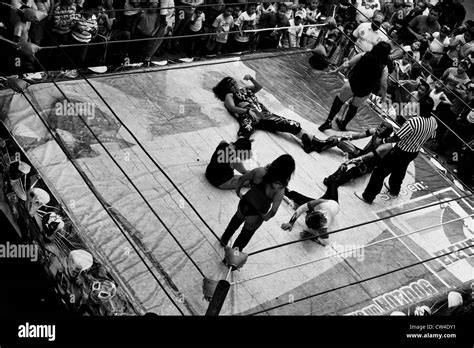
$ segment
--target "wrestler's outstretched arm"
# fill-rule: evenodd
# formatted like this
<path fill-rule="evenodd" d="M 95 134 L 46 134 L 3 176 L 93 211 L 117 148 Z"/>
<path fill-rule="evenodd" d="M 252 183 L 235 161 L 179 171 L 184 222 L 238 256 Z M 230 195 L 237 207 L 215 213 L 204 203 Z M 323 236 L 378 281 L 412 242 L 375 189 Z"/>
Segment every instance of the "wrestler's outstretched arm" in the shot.
<path fill-rule="evenodd" d="M 254 87 L 247 87 L 252 90 L 253 93 L 257 93 L 259 91 L 264 87 L 254 79 L 251 75 L 247 74 L 248 75 L 245 75 L 243 79 L 247 81 L 249 80 L 253 83 Z"/>
<path fill-rule="evenodd" d="M 324 199 L 316 199 L 311 201 L 306 204 L 301 205 L 295 212 L 288 223 L 284 223 L 281 225 L 281 229 L 291 231 L 293 227 L 294 224 L 301 215 L 306 212 L 310 209 L 312 209 L 321 203 L 325 201 Z"/>

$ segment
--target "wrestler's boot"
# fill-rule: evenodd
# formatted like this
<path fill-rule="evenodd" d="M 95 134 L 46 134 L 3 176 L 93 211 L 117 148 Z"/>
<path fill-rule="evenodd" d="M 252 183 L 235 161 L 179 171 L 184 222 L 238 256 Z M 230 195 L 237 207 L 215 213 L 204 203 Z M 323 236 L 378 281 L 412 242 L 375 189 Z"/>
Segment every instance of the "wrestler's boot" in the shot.
<path fill-rule="evenodd" d="M 334 100 L 327 119 L 326 120 L 318 129 L 322 132 L 328 129 L 332 128 L 332 121 L 333 119 L 340 110 L 342 107 L 344 103 L 340 100 L 338 96 L 336 96 Z"/>
<path fill-rule="evenodd" d="M 313 136 L 311 143 L 312 143 L 312 148 L 318 153 L 326 150 L 332 147 L 337 146 L 338 142 L 338 141 L 337 137 L 330 137 L 324 140 L 321 140 Z"/>
<path fill-rule="evenodd" d="M 332 174 L 324 179 L 323 182 L 326 186 L 331 185 L 329 184 L 333 183 L 337 184 L 338 187 L 348 181 L 347 175 L 347 165 L 345 164 L 341 164 L 337 171 Z"/>
<path fill-rule="evenodd" d="M 354 118 L 357 113 L 358 109 L 358 107 L 351 104 L 350 104 L 348 108 L 348 110 L 345 117 L 343 121 L 339 120 L 341 119 L 336 119 L 336 122 L 338 126 L 341 131 L 346 131 L 346 127 L 349 122 Z"/>

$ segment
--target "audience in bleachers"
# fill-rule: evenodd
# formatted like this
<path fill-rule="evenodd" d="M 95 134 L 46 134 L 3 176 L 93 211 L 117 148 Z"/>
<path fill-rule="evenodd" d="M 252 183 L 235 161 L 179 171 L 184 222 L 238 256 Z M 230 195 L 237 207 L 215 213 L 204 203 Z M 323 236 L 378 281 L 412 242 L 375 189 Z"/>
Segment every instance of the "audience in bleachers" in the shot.
<path fill-rule="evenodd" d="M 382 1 L 376 0 L 303 0 L 292 2 L 265 2 L 248 5 L 243 1 L 215 0 L 31 0 L 24 2 L 16 0 L 0 0 L 16 8 L 30 7 L 43 13 L 43 19 L 38 22 L 2 5 L 0 21 L 0 35 L 14 42 L 29 41 L 41 46 L 84 44 L 64 49 L 44 49 L 37 54 L 37 59 L 50 70 L 102 65 L 118 65 L 130 62 L 150 62 L 154 57 L 166 54 L 179 54 L 191 57 L 265 49 L 305 47 L 313 48 L 319 43 L 325 43 L 328 62 L 333 65 L 339 65 L 357 52 L 368 51 L 379 41 L 388 41 L 392 48 L 390 56 L 394 63 L 390 76 L 399 82 L 389 80 L 389 91 L 393 101 L 408 101 L 423 79 L 429 83 L 429 92 L 436 100 L 436 114 L 441 118 L 468 143 L 473 141 L 472 107 L 473 103 L 474 22 L 465 20 L 466 12 L 461 0 L 441 0 L 434 4 L 426 0 L 411 1 L 405 0 Z M 7 57 L 3 71 L 26 72 L 40 70 L 40 66 L 28 57 L 23 57 L 24 64 L 16 67 L 14 57 L 17 51 L 8 44 L 0 42 L 0 58 Z M 466 146 L 442 126 L 438 136 L 438 151 L 459 152 Z M 325 17 L 334 15 L 338 28 L 329 30 L 313 25 L 324 22 Z M 149 41 L 113 43 L 118 40 L 143 39 L 154 39 Z M 205 34 L 201 37 L 185 38 L 181 36 Z M 251 29 L 270 29 L 252 34 Z M 104 43 L 88 47 L 86 43 Z"/>

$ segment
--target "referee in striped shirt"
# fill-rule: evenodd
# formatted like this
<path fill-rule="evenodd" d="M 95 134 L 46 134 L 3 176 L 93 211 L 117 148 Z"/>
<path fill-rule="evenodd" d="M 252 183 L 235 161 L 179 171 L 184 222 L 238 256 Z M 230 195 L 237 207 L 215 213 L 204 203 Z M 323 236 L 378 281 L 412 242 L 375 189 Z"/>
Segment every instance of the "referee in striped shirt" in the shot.
<path fill-rule="evenodd" d="M 431 116 L 431 114 L 434 104 L 433 100 L 428 96 L 419 100 L 420 116 L 409 119 L 395 134 L 381 141 L 384 143 L 395 142 L 396 144 L 373 171 L 365 191 L 361 194 L 354 192 L 356 196 L 365 202 L 371 204 L 375 198 L 380 192 L 384 183 L 385 177 L 390 176 L 387 188 L 390 194 L 394 196 L 398 195 L 409 164 L 417 157 L 419 151 L 426 141 L 435 136 L 437 125 L 435 118 Z"/>

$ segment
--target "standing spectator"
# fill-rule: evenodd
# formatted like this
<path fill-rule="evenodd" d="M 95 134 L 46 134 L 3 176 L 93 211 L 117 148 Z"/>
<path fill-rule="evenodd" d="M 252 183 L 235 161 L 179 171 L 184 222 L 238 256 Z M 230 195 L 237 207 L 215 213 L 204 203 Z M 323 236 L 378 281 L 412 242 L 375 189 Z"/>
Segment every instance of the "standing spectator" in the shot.
<path fill-rule="evenodd" d="M 183 33 L 183 35 L 197 35 L 202 32 L 203 24 L 205 21 L 205 14 L 203 8 L 197 8 L 192 15 L 189 23 L 187 29 Z M 186 43 L 186 53 L 188 57 L 193 57 L 198 51 L 200 47 L 201 37 L 190 37 L 184 40 Z"/>
<path fill-rule="evenodd" d="M 271 12 L 275 13 L 277 12 L 275 7 L 273 3 L 267 2 L 263 2 L 256 7 L 256 24 L 259 25 L 260 25 L 260 18 L 262 14 Z"/>
<path fill-rule="evenodd" d="M 215 48 L 211 49 L 211 53 L 216 52 L 219 56 L 223 51 L 228 40 L 228 32 L 233 28 L 234 24 L 234 20 L 232 15 L 233 9 L 232 7 L 226 6 L 224 13 L 220 14 L 214 21 L 213 26 L 216 30 L 216 34 L 214 38 L 215 42 Z"/>
<path fill-rule="evenodd" d="M 353 35 L 356 39 L 355 48 L 355 53 L 367 52 L 371 51 L 374 46 L 378 43 L 384 41 L 386 42 L 389 41 L 388 35 L 380 28 L 383 22 L 384 18 L 382 12 L 377 12 L 374 16 L 371 22 L 362 23 L 354 30 Z"/>
<path fill-rule="evenodd" d="M 403 7 L 403 0 L 395 0 L 393 3 L 393 13 L 389 14 L 385 13 L 385 17 L 390 19 L 389 20 L 390 24 L 394 25 L 396 21 L 403 21 L 405 16 L 404 10 Z"/>
<path fill-rule="evenodd" d="M 197 7 L 203 5 L 205 0 L 178 0 L 176 3 L 177 8 L 175 14 L 175 26 L 173 36 L 181 36 L 188 27 L 190 21 Z M 178 38 L 173 41 L 173 51 L 179 50 L 185 48 L 183 47 L 179 48 L 180 42 Z"/>
<path fill-rule="evenodd" d="M 32 43 L 36 44 L 36 45 L 40 46 L 43 40 L 44 36 L 45 29 L 53 13 L 54 8 L 54 4 L 53 0 L 37 0 L 36 3 L 37 9 L 45 14 L 46 16 L 44 19 L 37 23 L 31 23 L 30 39 Z"/>
<path fill-rule="evenodd" d="M 301 39 L 303 30 L 302 19 L 302 13 L 298 11 L 295 15 L 294 19 L 290 19 L 289 21 L 292 28 L 289 29 L 289 47 L 300 47 Z"/>
<path fill-rule="evenodd" d="M 353 46 L 351 39 L 354 28 L 354 23 L 349 23 L 345 25 L 344 31 L 345 35 L 341 35 L 336 43 L 333 51 L 329 55 L 329 59 L 330 63 L 336 66 L 341 65 L 344 59 L 348 57 L 351 50 Z"/>
<path fill-rule="evenodd" d="M 174 0 L 160 0 L 160 20 L 165 22 L 166 26 L 165 30 L 163 34 L 164 37 L 169 37 L 173 36 L 173 33 L 175 25 L 175 7 L 174 9 L 175 4 Z M 162 46 L 166 50 L 171 50 L 172 46 L 172 40 L 167 38 Z"/>
<path fill-rule="evenodd" d="M 255 29 L 256 21 L 256 8 L 255 4 L 248 4 L 246 11 L 242 12 L 235 22 L 234 26 L 238 32 L 234 34 L 234 45 L 233 49 L 238 52 L 248 51 L 250 47 L 250 41 L 254 39 L 255 35 L 254 33 L 248 33 L 242 32 L 246 30 L 251 30 Z"/>
<path fill-rule="evenodd" d="M 87 45 L 97 33 L 98 27 L 96 13 L 93 9 L 95 7 L 94 0 L 89 0 L 84 3 L 83 9 L 77 15 L 73 22 L 71 30 L 71 44 L 81 44 L 81 46 L 71 48 L 70 55 L 76 66 L 83 67 L 87 53 L 88 47 Z"/>
<path fill-rule="evenodd" d="M 438 107 L 440 103 L 451 104 L 452 104 L 450 100 L 448 98 L 444 91 L 444 87 L 441 81 L 437 80 L 434 84 L 434 89 L 431 91 L 429 96 L 433 99 L 434 105 L 434 111 L 436 112 Z M 438 132 L 440 131 L 438 128 Z"/>
<path fill-rule="evenodd" d="M 287 8 L 286 4 L 281 3 L 279 7 L 278 13 L 268 13 L 262 14 L 260 19 L 261 23 L 260 24 L 262 28 L 273 28 L 273 31 L 264 31 L 260 33 L 259 37 L 259 49 L 263 49 L 276 48 L 281 45 L 280 40 L 281 42 L 282 37 L 284 41 L 289 41 L 288 35 L 289 37 L 288 29 L 278 30 L 279 27 L 289 27 L 289 21 L 286 15 Z"/>
<path fill-rule="evenodd" d="M 73 0 L 60 0 L 54 7 L 53 13 L 50 24 L 51 24 L 51 30 L 54 41 L 58 44 L 64 44 L 68 42 L 69 36 L 74 20 L 76 16 L 76 6 L 73 2 Z"/>
<path fill-rule="evenodd" d="M 384 185 L 384 178 L 390 175 L 389 182 L 387 186 L 388 191 L 393 197 L 398 195 L 409 164 L 417 157 L 420 150 L 427 140 L 434 137 L 437 127 L 437 123 L 434 117 L 430 116 L 433 106 L 433 101 L 429 96 L 419 101 L 420 105 L 420 116 L 411 119 L 404 123 L 402 127 L 392 136 L 385 139 L 382 143 L 389 143 L 396 142 L 396 144 L 388 154 L 383 158 L 381 163 L 377 166 L 371 176 L 368 184 L 365 190 L 362 194 L 355 192 L 356 196 L 366 203 L 371 204 Z"/>

